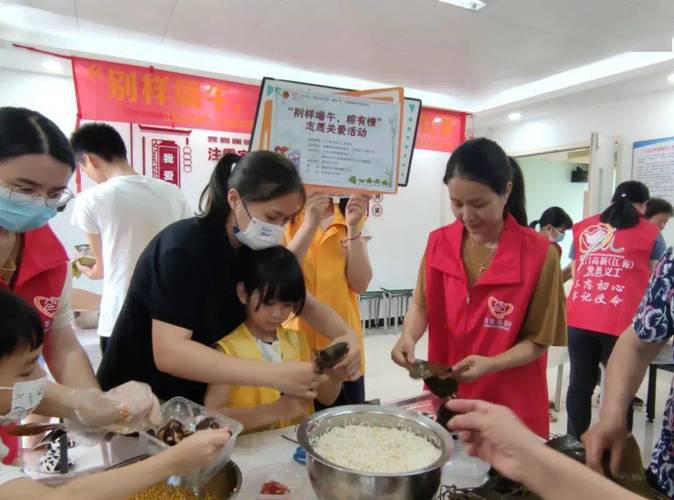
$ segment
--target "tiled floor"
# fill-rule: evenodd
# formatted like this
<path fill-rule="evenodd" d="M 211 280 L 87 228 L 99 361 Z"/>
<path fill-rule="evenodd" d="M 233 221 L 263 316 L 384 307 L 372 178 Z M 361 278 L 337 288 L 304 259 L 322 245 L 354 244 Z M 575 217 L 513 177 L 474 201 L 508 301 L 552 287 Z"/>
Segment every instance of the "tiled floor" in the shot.
<path fill-rule="evenodd" d="M 382 330 L 367 330 L 365 343 L 366 357 L 366 398 L 371 399 L 378 398 L 383 402 L 411 397 L 421 393 L 422 383 L 410 378 L 406 371 L 394 364 L 390 358 L 390 352 L 398 337 L 397 333 L 389 333 Z M 656 417 L 654 425 L 647 422 L 644 409 L 636 410 L 634 422 L 634 434 L 641 447 L 644 461 L 648 462 L 653 445 L 659 434 L 664 406 L 669 390 L 671 375 L 659 370 L 657 385 Z M 95 368 L 101 362 L 97 336 L 93 330 L 83 330 L 78 332 L 78 337 L 89 355 Z M 551 424 L 551 433 L 562 434 L 566 433 L 566 423 L 565 398 L 568 381 L 568 363 L 565 368 L 562 395 L 562 410 L 554 413 L 558 421 Z M 555 367 L 548 370 L 548 385 L 552 394 L 556 385 L 557 371 Z M 426 358 L 427 343 L 425 338 L 418 343 L 416 355 L 420 358 Z M 637 395 L 646 401 L 646 385 L 644 382 Z M 597 414 L 596 406 L 593 410 L 594 419 Z"/>

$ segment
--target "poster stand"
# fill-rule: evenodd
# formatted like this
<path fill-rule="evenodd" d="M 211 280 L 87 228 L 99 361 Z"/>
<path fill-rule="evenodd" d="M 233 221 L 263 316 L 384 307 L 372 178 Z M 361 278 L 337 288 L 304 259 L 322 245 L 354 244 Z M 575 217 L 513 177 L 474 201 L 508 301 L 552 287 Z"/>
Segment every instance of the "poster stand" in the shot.
<path fill-rule="evenodd" d="M 422 107 L 422 101 L 416 98 L 404 97 L 404 103 L 402 125 L 403 136 L 400 149 L 399 181 L 398 186 L 405 187 L 409 184 L 413 156 L 416 143 Z M 263 97 L 268 84 L 276 82 L 290 85 L 291 88 L 304 90 L 319 89 L 333 92 L 337 94 L 358 92 L 351 89 L 322 85 L 315 85 L 289 80 L 276 79 L 271 77 L 265 77 L 262 81 L 253 126 L 253 137 L 259 137 L 263 125 L 262 116 L 268 116 L 268 102 Z"/>

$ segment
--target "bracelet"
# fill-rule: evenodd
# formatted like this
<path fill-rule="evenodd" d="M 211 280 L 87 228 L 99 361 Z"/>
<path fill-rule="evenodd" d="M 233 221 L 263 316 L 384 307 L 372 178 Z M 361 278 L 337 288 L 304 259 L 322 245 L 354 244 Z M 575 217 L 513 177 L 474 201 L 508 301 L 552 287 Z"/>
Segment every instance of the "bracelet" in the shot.
<path fill-rule="evenodd" d="M 362 232 L 359 232 L 357 236 L 350 238 L 346 238 L 342 240 L 340 242 L 342 246 L 346 248 L 348 243 L 351 241 L 354 241 L 361 238 L 362 234 Z"/>

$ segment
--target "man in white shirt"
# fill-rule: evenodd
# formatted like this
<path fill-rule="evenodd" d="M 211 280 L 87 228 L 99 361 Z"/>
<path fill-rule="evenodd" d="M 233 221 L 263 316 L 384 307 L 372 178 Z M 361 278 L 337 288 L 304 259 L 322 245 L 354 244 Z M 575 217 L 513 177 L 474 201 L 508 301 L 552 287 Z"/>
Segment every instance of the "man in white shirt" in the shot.
<path fill-rule="evenodd" d="M 139 257 L 149 242 L 165 227 L 179 220 L 190 217 L 194 215 L 182 192 L 175 186 L 169 183 L 137 174 L 127 160 L 127 152 L 123 139 L 115 129 L 107 124 L 94 123 L 85 125 L 72 134 L 71 141 L 78 165 L 85 174 L 98 185 L 85 190 L 76 199 L 71 222 L 85 232 L 96 262 L 93 267 L 78 266 L 79 270 L 91 279 L 103 279 L 103 289 L 98 330 L 103 353 L 126 296 L 130 280 Z"/>

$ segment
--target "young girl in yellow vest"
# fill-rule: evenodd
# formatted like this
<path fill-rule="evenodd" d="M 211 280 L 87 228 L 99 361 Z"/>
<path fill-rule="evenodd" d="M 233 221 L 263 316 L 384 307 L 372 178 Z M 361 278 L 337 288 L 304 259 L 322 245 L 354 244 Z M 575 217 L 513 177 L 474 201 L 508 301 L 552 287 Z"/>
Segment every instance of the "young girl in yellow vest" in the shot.
<path fill-rule="evenodd" d="M 240 277 L 237 289 L 239 300 L 246 306 L 246 321 L 215 344 L 215 348 L 230 356 L 281 363 L 313 362 L 314 354 L 306 334 L 292 330 L 281 328 L 291 315 L 298 315 L 304 306 L 306 291 L 302 270 L 294 255 L 284 247 L 278 246 L 256 251 L 245 248 L 241 250 L 238 262 Z M 246 432 L 265 430 L 293 425 L 314 411 L 314 401 L 282 394 L 277 389 L 255 386 L 209 385 L 205 398 L 205 405 L 241 422 Z M 321 404 L 328 405 L 335 401 L 342 388 L 342 381 L 322 375 L 320 384 L 314 388 L 314 396 Z"/>

